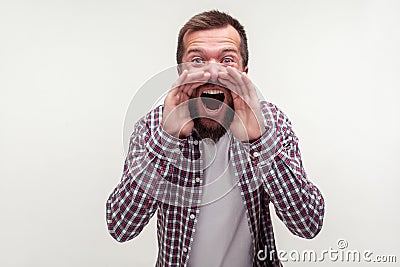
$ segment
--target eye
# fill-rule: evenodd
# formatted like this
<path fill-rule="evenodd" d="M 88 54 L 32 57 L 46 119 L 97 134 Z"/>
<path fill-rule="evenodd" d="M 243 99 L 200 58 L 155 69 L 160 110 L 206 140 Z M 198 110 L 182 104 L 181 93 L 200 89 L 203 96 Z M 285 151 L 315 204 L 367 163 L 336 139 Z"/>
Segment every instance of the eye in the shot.
<path fill-rule="evenodd" d="M 227 64 L 234 63 L 234 59 L 231 57 L 224 57 L 221 62 L 222 63 Z"/>
<path fill-rule="evenodd" d="M 198 64 L 203 64 L 205 61 L 199 57 L 196 57 L 192 59 L 191 62 Z"/>

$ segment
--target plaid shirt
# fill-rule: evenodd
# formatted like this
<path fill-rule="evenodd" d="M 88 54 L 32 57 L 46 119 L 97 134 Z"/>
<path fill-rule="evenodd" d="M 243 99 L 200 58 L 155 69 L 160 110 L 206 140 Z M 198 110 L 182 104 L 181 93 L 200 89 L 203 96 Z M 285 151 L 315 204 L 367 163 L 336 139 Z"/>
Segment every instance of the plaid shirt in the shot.
<path fill-rule="evenodd" d="M 106 204 L 106 213 L 108 229 L 113 238 L 120 242 L 127 241 L 137 236 L 157 210 L 157 233 L 159 250 L 156 266 L 187 266 L 200 208 L 202 192 L 203 168 L 198 137 L 194 133 L 185 139 L 174 138 L 160 128 L 163 107 L 159 106 L 137 122 L 132 135 L 121 181 L 111 194 Z M 297 138 L 292 130 L 290 121 L 275 105 L 262 101 L 261 106 L 267 131 L 260 138 L 251 143 L 246 143 L 233 139 L 230 145 L 229 154 L 243 201 L 247 211 L 247 219 L 253 243 L 254 253 L 253 266 L 281 266 L 277 254 L 270 214 L 269 202 L 272 202 L 277 215 L 293 234 L 306 238 L 312 238 L 321 230 L 324 213 L 324 201 L 319 189 L 308 180 L 302 164 Z M 261 259 L 257 255 L 260 250 L 264 251 Z"/>

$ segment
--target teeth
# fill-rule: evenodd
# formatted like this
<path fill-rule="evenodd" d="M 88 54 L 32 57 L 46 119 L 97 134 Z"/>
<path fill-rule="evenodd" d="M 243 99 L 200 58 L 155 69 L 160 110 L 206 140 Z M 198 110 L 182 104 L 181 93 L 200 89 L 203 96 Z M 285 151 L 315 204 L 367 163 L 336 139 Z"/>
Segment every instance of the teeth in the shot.
<path fill-rule="evenodd" d="M 220 90 L 210 89 L 206 90 L 205 89 L 204 93 L 209 94 L 219 94 L 224 93 Z"/>

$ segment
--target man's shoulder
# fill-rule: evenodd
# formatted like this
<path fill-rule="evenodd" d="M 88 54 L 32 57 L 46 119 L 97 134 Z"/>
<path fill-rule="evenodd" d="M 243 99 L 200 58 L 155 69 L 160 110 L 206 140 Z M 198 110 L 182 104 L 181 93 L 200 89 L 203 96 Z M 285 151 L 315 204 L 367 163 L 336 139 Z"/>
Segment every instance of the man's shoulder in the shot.
<path fill-rule="evenodd" d="M 136 129 L 140 129 L 148 131 L 148 130 L 152 131 L 160 125 L 161 125 L 162 119 L 163 105 L 159 105 L 154 108 L 138 119 L 135 123 L 134 128 Z"/>
<path fill-rule="evenodd" d="M 142 120 L 150 127 L 156 127 L 160 125 L 162 121 L 163 107 L 163 105 L 158 105 L 160 106 L 157 106 L 144 115 L 141 119 Z"/>
<path fill-rule="evenodd" d="M 279 125 L 286 124 L 290 125 L 291 123 L 289 119 L 286 115 L 277 105 L 267 101 L 261 99 L 260 104 L 262 112 L 264 115 L 264 117 L 267 117 L 267 120 L 271 120 L 275 122 L 275 123 Z"/>

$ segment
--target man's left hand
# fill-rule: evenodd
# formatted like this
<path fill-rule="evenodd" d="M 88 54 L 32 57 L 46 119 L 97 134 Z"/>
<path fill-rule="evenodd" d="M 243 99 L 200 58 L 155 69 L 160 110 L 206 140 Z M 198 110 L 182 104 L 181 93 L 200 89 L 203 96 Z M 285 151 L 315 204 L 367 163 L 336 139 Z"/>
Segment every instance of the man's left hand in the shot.
<path fill-rule="evenodd" d="M 231 67 L 227 67 L 225 72 L 219 72 L 218 77 L 219 81 L 231 90 L 235 111 L 235 115 L 230 128 L 237 139 L 243 142 L 253 141 L 261 137 L 264 131 L 264 122 L 258 97 L 256 92 L 255 87 L 245 72 L 241 72 L 236 69 Z"/>

